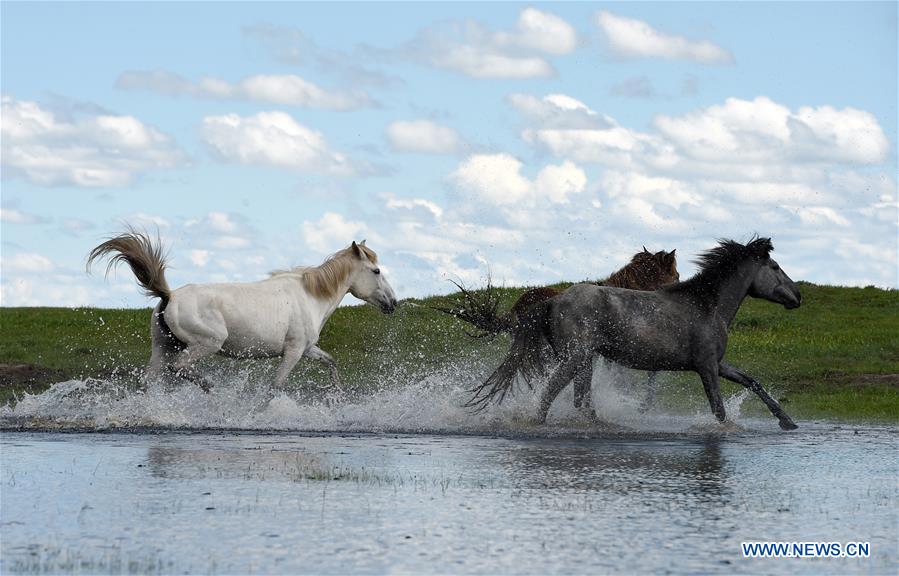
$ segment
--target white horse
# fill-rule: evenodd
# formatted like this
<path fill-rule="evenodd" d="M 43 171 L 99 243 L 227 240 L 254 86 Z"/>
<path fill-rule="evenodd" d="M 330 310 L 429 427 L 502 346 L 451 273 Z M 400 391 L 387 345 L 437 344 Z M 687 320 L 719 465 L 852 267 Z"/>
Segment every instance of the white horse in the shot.
<path fill-rule="evenodd" d="M 275 387 L 281 386 L 302 356 L 320 360 L 330 368 L 332 384 L 340 385 L 335 359 L 316 345 L 323 327 L 347 292 L 378 307 L 385 314 L 393 313 L 397 305 L 394 292 L 378 267 L 377 255 L 362 242 L 341 250 L 316 267 L 299 267 L 274 273 L 267 279 L 249 283 L 190 284 L 171 291 L 165 279 L 166 258 L 158 239 L 155 245 L 148 235 L 133 229 L 109 240 L 92 249 L 87 260 L 87 269 L 98 258 L 109 257 L 107 273 L 122 260 L 129 265 L 146 295 L 160 298 L 151 320 L 152 353 L 147 372 L 148 378 L 160 378 L 169 371 L 198 383 L 205 392 L 210 386 L 193 367 L 198 360 L 217 353 L 236 358 L 282 358 L 274 380 Z"/>

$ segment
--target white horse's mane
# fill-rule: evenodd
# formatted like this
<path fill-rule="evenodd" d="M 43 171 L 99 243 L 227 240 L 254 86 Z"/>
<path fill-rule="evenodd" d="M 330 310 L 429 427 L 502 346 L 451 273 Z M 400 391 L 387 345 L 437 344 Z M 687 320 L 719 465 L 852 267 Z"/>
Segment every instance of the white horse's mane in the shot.
<path fill-rule="evenodd" d="M 297 266 L 287 270 L 276 270 L 271 272 L 269 276 L 296 275 L 302 278 L 306 290 L 316 298 L 327 299 L 335 297 L 340 287 L 353 269 L 353 261 L 356 257 L 351 246 L 330 255 L 320 266 Z M 356 244 L 373 264 L 377 264 L 377 256 L 375 252 L 362 244 Z"/>

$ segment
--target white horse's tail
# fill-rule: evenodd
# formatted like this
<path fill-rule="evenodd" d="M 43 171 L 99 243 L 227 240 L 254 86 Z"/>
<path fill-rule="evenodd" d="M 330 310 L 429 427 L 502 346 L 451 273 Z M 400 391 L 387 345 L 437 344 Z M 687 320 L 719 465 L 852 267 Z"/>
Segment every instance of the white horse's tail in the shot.
<path fill-rule="evenodd" d="M 125 262 L 129 265 L 144 293 L 148 296 L 161 298 L 163 305 L 168 302 L 171 292 L 165 277 L 166 256 L 157 234 L 156 243 L 144 232 L 140 232 L 130 227 L 128 231 L 118 236 L 109 239 L 93 249 L 87 257 L 87 271 L 96 259 L 109 258 L 106 274 L 121 262 Z"/>

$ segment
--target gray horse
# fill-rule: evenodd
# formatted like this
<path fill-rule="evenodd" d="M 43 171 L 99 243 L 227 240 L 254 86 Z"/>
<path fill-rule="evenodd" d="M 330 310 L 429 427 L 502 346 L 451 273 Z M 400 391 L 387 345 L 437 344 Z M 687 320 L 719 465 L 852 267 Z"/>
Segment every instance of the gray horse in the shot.
<path fill-rule="evenodd" d="M 537 420 L 544 423 L 552 402 L 563 388 L 574 378 L 576 391 L 588 390 L 592 376 L 592 358 L 597 354 L 630 368 L 648 370 L 694 371 L 700 375 L 712 411 L 719 421 L 725 421 L 725 410 L 719 390 L 719 376 L 738 383 L 755 393 L 778 419 L 781 429 L 790 430 L 798 427 L 756 380 L 723 361 L 727 344 L 727 329 L 746 295 L 782 304 L 787 310 L 799 307 L 802 299 L 798 288 L 769 255 L 773 248 L 770 238 L 754 238 L 745 245 L 731 240 L 723 240 L 699 257 L 700 272 L 686 281 L 666 286 L 650 293 L 584 284 L 575 285 L 560 295 L 534 306 L 520 321 L 508 356 L 487 381 L 475 389 L 468 406 L 484 407 L 492 400 L 500 401 L 512 387 L 519 372 L 528 381 L 544 373 L 555 357 L 560 360 L 541 398 Z M 594 415 L 589 396 L 581 399 L 585 410 Z"/>

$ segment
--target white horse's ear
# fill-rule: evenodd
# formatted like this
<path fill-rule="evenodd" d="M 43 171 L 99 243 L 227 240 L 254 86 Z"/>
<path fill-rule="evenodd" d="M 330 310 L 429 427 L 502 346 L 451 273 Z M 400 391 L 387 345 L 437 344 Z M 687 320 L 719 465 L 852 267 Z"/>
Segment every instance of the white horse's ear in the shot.
<path fill-rule="evenodd" d="M 358 244 L 354 241 L 353 241 L 351 246 L 355 255 L 361 259 L 366 259 L 366 257 L 363 251 Z M 364 241 L 363 244 L 364 246 Z"/>
<path fill-rule="evenodd" d="M 364 238 L 360 243 L 361 246 L 365 246 L 366 242 L 366 241 Z"/>

